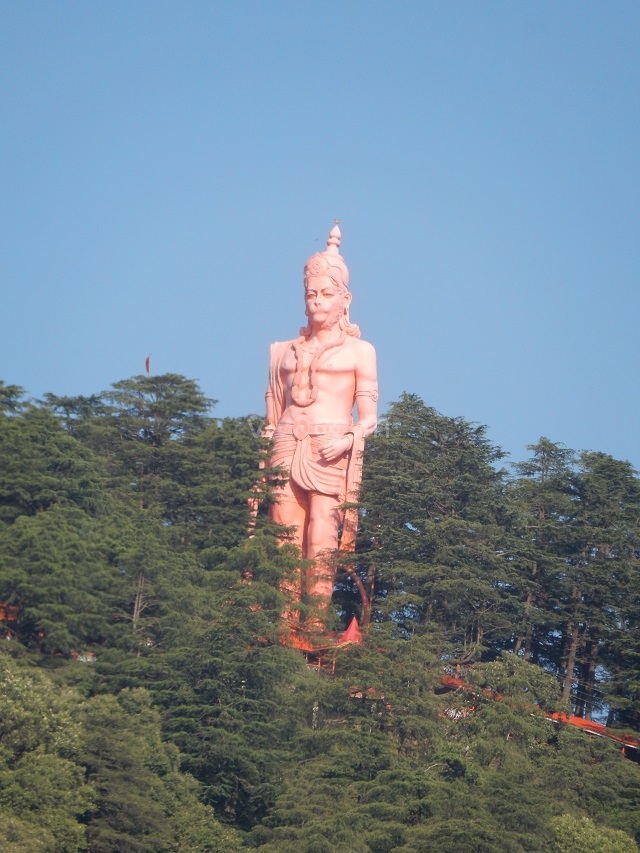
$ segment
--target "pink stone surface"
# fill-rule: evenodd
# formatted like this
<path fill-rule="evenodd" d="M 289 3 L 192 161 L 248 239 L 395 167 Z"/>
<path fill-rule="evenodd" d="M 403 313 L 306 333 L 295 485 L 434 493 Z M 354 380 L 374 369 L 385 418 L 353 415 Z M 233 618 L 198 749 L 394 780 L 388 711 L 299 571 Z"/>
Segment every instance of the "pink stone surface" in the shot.
<path fill-rule="evenodd" d="M 349 319 L 350 298 L 348 268 L 339 251 L 341 235 L 337 222 L 329 234 L 326 251 L 313 255 L 307 262 L 304 273 L 305 312 L 308 321 L 297 339 L 272 344 L 271 348 L 265 435 L 272 439 L 271 463 L 289 472 L 288 481 L 276 491 L 277 500 L 271 509 L 272 520 L 295 530 L 294 541 L 305 558 L 313 561 L 305 577 L 300 576 L 285 587 L 291 599 L 290 607 L 284 615 L 293 624 L 300 620 L 296 605 L 305 593 L 315 601 L 319 616 L 306 626 L 322 629 L 334 586 L 335 573 L 330 556 L 339 546 L 346 551 L 353 550 L 357 523 L 356 510 L 343 510 L 343 503 L 358 500 L 364 439 L 376 429 L 378 395 L 375 351 L 372 345 L 360 339 L 360 330 Z M 341 523 L 343 527 L 342 542 L 337 541 Z"/>

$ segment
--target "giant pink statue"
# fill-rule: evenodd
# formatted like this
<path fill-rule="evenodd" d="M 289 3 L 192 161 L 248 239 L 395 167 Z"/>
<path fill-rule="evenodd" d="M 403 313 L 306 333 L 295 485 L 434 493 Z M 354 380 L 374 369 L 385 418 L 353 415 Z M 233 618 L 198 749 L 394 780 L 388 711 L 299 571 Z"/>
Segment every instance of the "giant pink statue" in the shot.
<path fill-rule="evenodd" d="M 322 629 L 333 591 L 335 571 L 330 555 L 338 546 L 339 529 L 342 524 L 341 549 L 353 550 L 358 511 L 344 508 L 345 503 L 357 502 L 364 440 L 376 427 L 378 393 L 375 350 L 372 345 L 361 340 L 359 328 L 349 320 L 350 293 L 348 268 L 339 252 L 341 234 L 337 223 L 330 232 L 326 251 L 311 256 L 304 269 L 305 311 L 308 321 L 297 339 L 271 345 L 269 385 L 266 395 L 267 417 L 266 436 L 272 439 L 271 465 L 288 471 L 288 480 L 276 490 L 276 501 L 269 512 L 273 520 L 294 530 L 294 540 L 304 557 L 313 562 L 305 577 L 299 577 L 285 587 L 292 602 L 284 617 L 294 624 L 300 619 L 295 604 L 305 592 L 317 605 L 318 618 L 307 622 L 307 628 Z M 353 419 L 355 406 L 357 421 Z"/>

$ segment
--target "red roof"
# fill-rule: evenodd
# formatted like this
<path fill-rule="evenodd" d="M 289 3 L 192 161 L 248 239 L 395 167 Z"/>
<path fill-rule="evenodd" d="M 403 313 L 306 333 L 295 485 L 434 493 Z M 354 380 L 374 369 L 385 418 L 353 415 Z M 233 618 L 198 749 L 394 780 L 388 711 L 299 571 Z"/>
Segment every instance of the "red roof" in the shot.
<path fill-rule="evenodd" d="M 358 644 L 362 643 L 362 635 L 355 615 L 344 634 L 339 639 L 340 644 L 348 642 Z"/>

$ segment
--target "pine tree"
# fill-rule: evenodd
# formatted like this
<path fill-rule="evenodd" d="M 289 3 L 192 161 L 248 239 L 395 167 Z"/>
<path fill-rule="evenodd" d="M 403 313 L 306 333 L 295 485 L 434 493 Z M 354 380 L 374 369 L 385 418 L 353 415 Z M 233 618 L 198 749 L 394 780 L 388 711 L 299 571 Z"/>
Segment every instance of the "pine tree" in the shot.
<path fill-rule="evenodd" d="M 426 407 L 415 395 L 404 395 L 382 419 L 379 433 L 369 441 L 365 463 L 362 496 L 363 511 L 358 546 L 358 569 L 364 580 L 375 570 L 374 620 L 391 619 L 399 632 L 412 633 L 430 621 L 442 625 L 460 653 L 470 658 L 485 642 L 498 640 L 506 634 L 519 607 L 511 563 L 505 558 L 507 535 L 503 487 L 504 473 L 493 467 L 503 454 L 486 440 L 484 427 L 476 427 L 460 418 L 447 418 Z"/>
<path fill-rule="evenodd" d="M 508 493 L 513 521 L 512 559 L 517 567 L 524 603 L 521 623 L 515 630 L 513 648 L 516 653 L 523 652 L 525 659 L 557 666 L 556 636 L 561 623 L 559 610 L 562 597 L 561 589 L 567 566 L 575 555 L 575 528 L 576 498 L 574 484 L 575 452 L 542 436 L 537 443 L 529 446 L 532 456 L 526 461 L 512 465 L 519 476 L 510 485 Z"/>
<path fill-rule="evenodd" d="M 94 792 L 86 782 L 84 769 L 80 760 L 82 728 L 75 716 L 78 700 L 70 690 L 61 691 L 44 673 L 17 665 L 5 655 L 0 655 L 0 838 L 4 850 L 11 850 L 11 844 L 21 845 L 32 843 L 34 851 L 78 851 L 86 849 L 86 829 L 84 819 L 93 802 Z"/>
<path fill-rule="evenodd" d="M 570 574 L 571 591 L 566 611 L 572 625 L 579 625 L 578 641 L 570 644 L 568 636 L 564 643 L 569 649 L 567 657 L 573 656 L 574 665 L 568 664 L 564 692 L 567 697 L 573 675 L 577 675 L 578 693 L 576 708 L 577 714 L 590 718 L 596 701 L 596 675 L 598 667 L 608 663 L 601 653 L 629 639 L 629 600 L 636 593 L 640 551 L 640 481 L 630 463 L 617 460 L 603 453 L 585 452 L 580 456 L 580 467 L 576 481 L 578 503 L 577 522 L 579 549 Z M 612 676 L 619 667 L 614 650 L 610 664 Z"/>
<path fill-rule="evenodd" d="M 33 515 L 55 505 L 75 506 L 90 514 L 96 514 L 103 499 L 103 484 L 100 466 L 91 452 L 66 435 L 55 417 L 46 410 L 28 405 L 14 416 L 0 415 L 0 528 L 9 525 L 21 515 Z"/>
<path fill-rule="evenodd" d="M 190 778 L 179 773 L 179 756 L 176 748 L 162 742 L 159 713 L 152 708 L 148 693 L 142 689 L 125 689 L 116 696 L 97 696 L 82 707 L 84 738 L 83 758 L 87 768 L 88 779 L 96 791 L 96 800 L 88 821 L 89 850 L 99 853 L 126 850 L 153 853 L 164 851 L 218 851 L 239 849 L 238 834 L 218 824 L 211 811 L 198 803 L 195 794 L 197 789 Z M 223 838 L 226 846 L 220 846 Z"/>

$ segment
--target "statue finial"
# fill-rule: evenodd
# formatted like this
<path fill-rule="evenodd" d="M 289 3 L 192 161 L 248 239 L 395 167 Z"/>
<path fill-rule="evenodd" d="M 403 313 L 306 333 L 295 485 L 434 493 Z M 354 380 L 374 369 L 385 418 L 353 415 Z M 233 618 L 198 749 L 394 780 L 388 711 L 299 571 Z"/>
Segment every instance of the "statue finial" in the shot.
<path fill-rule="evenodd" d="M 327 242 L 327 252 L 334 254 L 339 255 L 339 250 L 341 239 L 341 233 L 339 227 L 340 220 L 336 219 L 334 222 L 334 226 L 331 230 Z"/>

